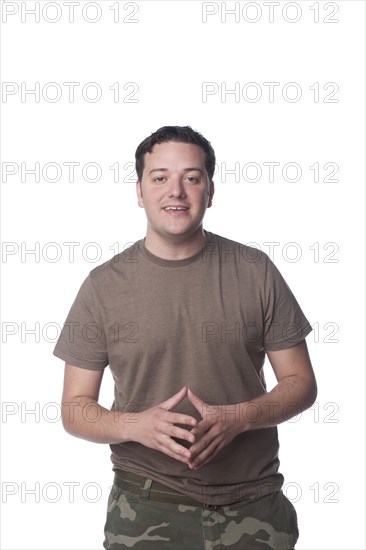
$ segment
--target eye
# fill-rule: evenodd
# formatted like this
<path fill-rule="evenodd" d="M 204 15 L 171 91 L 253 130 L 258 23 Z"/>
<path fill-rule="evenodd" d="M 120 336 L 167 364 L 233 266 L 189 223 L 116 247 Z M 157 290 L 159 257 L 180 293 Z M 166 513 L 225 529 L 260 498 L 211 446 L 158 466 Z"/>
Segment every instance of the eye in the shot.
<path fill-rule="evenodd" d="M 192 176 L 187 176 L 188 181 L 192 183 L 196 183 L 200 180 L 196 177 Z"/>
<path fill-rule="evenodd" d="M 155 181 L 159 183 L 163 182 L 164 178 L 164 176 L 159 176 L 153 179 L 155 180 L 152 181 Z"/>

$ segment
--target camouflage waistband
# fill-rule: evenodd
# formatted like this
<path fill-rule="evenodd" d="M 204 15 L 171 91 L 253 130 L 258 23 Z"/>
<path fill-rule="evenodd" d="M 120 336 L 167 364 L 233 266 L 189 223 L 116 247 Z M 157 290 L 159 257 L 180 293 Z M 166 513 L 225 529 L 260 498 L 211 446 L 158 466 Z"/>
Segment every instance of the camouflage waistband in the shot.
<path fill-rule="evenodd" d="M 181 504 L 212 509 L 216 509 L 218 506 L 203 504 L 164 485 L 150 479 L 145 478 L 134 473 L 118 469 L 115 472 L 114 483 L 120 488 L 134 494 L 143 499 L 170 503 Z"/>

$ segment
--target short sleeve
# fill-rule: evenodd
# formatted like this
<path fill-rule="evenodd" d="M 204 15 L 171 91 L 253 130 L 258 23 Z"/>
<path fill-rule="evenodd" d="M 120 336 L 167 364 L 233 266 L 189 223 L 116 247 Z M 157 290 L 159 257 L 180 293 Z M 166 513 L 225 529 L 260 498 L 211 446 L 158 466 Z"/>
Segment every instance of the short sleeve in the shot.
<path fill-rule="evenodd" d="M 300 307 L 292 292 L 279 271 L 272 261 L 267 256 L 267 264 L 265 282 L 265 302 L 266 306 L 265 313 L 264 344 L 265 351 L 272 351 L 284 349 L 291 347 L 302 341 L 312 330 L 311 326 Z"/>
<path fill-rule="evenodd" d="M 102 370 L 109 364 L 107 350 L 105 332 L 101 318 L 101 307 L 99 300 L 97 289 L 94 282 L 89 274 L 82 284 L 68 314 L 60 335 L 53 352 L 54 355 L 70 364 L 83 368 L 93 370 Z"/>

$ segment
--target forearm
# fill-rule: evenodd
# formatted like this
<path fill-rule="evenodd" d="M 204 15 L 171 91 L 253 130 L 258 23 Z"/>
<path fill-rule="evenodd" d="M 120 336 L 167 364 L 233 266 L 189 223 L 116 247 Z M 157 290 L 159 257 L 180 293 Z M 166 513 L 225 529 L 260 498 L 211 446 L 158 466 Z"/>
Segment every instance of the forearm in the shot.
<path fill-rule="evenodd" d="M 240 434 L 246 431 L 273 427 L 292 418 L 312 405 L 316 399 L 317 391 L 315 377 L 307 350 L 305 339 L 298 344 L 287 349 L 267 352 L 268 357 L 275 372 L 278 383 L 271 391 L 252 400 L 234 404 L 212 406 L 204 402 L 189 389 L 188 397 L 203 418 L 192 431 L 197 440 L 190 448 L 191 458 L 188 464 L 189 468 L 196 469 L 201 467 L 208 462 L 224 447 Z"/>
<path fill-rule="evenodd" d="M 297 415 L 308 408 L 314 403 L 317 393 L 317 389 L 315 379 L 303 378 L 294 374 L 294 376 L 289 376 L 280 381 L 271 391 L 253 400 L 245 402 L 240 404 L 241 413 L 242 431 L 272 427 L 284 422 Z"/>
<path fill-rule="evenodd" d="M 109 444 L 125 442 L 132 440 L 131 436 L 133 428 L 131 413 L 125 413 L 106 409 L 93 399 L 81 396 L 75 398 L 71 401 L 63 401 L 62 406 L 62 420 L 65 430 L 72 435 L 92 442 Z"/>
<path fill-rule="evenodd" d="M 176 442 L 175 437 L 193 443 L 194 438 L 190 431 L 182 426 L 194 427 L 197 422 L 195 418 L 188 415 L 169 411 L 184 399 L 187 393 L 187 388 L 183 387 L 180 391 L 165 401 L 149 409 L 139 412 L 121 412 L 107 410 L 96 401 L 89 397 L 82 397 L 74 396 L 69 401 L 63 398 L 62 409 L 62 419 L 65 430 L 72 435 L 97 443 L 121 443 L 132 441 L 154 449 L 182 462 L 187 463 L 190 457 L 190 452 L 186 447 Z"/>

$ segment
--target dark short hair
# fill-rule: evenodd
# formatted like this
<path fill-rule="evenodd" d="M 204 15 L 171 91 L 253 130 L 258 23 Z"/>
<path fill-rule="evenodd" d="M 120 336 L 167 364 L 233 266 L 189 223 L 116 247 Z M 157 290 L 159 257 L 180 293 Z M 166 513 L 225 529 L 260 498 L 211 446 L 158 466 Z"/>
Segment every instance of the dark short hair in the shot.
<path fill-rule="evenodd" d="M 193 129 L 189 126 L 165 126 L 160 128 L 142 141 L 138 146 L 135 153 L 135 166 L 138 180 L 141 181 L 144 168 L 144 155 L 151 152 L 154 145 L 166 142 L 179 142 L 193 144 L 199 146 L 205 154 L 205 168 L 207 172 L 209 180 L 211 183 L 215 169 L 215 154 L 210 142 L 201 134 Z"/>

